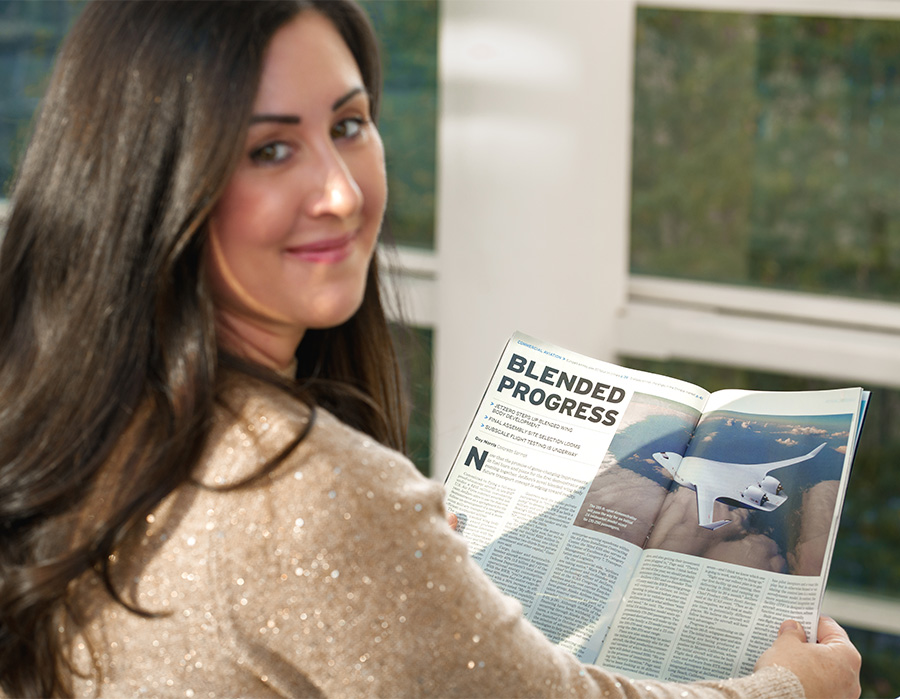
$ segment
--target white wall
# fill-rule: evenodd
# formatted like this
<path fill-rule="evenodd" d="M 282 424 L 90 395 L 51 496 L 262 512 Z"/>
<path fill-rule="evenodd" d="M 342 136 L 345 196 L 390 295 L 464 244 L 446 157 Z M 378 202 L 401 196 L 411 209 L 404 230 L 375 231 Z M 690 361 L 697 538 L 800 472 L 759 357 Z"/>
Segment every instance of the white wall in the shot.
<path fill-rule="evenodd" d="M 585 0 L 446 0 L 441 3 L 439 169 L 437 226 L 438 280 L 435 395 L 434 476 L 442 480 L 456 452 L 507 337 L 517 329 L 593 356 L 612 358 L 611 327 L 624 301 L 627 277 L 627 227 L 633 7 L 630 2 Z"/>

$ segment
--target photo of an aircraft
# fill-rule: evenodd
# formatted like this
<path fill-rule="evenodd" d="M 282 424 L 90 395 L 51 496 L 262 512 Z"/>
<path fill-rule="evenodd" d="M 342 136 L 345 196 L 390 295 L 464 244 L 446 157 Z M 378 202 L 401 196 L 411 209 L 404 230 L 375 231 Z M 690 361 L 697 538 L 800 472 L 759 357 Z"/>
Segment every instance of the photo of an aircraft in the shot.
<path fill-rule="evenodd" d="M 695 457 L 685 457 L 673 452 L 655 452 L 652 457 L 672 475 L 677 484 L 696 490 L 699 526 L 714 530 L 733 521 L 729 519 L 712 522 L 715 501 L 724 498 L 733 500 L 746 507 L 771 512 L 787 500 L 787 496 L 782 494 L 783 487 L 778 479 L 770 475 L 771 471 L 794 465 L 813 458 L 826 446 L 824 442 L 803 456 L 766 463 L 748 464 L 730 463 Z"/>

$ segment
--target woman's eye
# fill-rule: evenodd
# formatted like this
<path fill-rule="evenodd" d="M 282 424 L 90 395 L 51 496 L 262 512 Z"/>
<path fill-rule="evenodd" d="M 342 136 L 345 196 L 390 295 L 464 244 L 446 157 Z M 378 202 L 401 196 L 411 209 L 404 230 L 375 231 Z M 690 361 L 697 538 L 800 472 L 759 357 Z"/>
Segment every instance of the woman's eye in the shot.
<path fill-rule="evenodd" d="M 250 154 L 251 160 L 257 163 L 268 164 L 279 163 L 290 157 L 291 149 L 287 144 L 279 142 L 274 142 L 266 144 L 255 150 Z"/>
<path fill-rule="evenodd" d="M 341 120 L 332 127 L 332 138 L 353 138 L 359 134 L 365 122 L 363 119 L 355 117 Z"/>

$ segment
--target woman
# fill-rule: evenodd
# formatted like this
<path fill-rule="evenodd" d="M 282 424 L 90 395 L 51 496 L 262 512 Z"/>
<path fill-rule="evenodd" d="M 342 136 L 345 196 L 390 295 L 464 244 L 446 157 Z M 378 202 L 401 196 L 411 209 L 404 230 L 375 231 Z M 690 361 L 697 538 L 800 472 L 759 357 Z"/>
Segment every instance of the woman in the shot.
<path fill-rule="evenodd" d="M 403 457 L 403 420 L 397 368 L 380 303 L 374 250 L 386 199 L 383 151 L 376 127 L 379 69 L 370 29 L 355 6 L 334 0 L 333 1 L 96 3 L 87 7 L 63 49 L 17 180 L 0 260 L 0 532 L 0 678 L 6 695 L 339 696 L 603 695 L 796 696 L 826 688 L 858 694 L 858 656 L 841 630 L 825 620 L 817 646 L 802 644 L 802 630 L 787 627 L 752 677 L 707 685 L 636 684 L 580 663 L 545 640 L 469 561 L 463 542 L 446 524 L 439 486 L 421 478 Z"/>

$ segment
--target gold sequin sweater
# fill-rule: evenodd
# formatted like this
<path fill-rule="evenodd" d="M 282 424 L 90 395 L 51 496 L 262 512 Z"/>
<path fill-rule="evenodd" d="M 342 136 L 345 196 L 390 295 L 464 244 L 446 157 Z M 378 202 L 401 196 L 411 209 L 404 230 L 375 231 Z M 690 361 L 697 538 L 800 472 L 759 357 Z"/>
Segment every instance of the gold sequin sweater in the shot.
<path fill-rule="evenodd" d="M 403 457 L 348 427 L 320 408 L 309 434 L 282 464 L 256 484 L 228 492 L 214 489 L 252 474 L 305 427 L 310 411 L 275 389 L 240 381 L 229 397 L 233 411 L 220 410 L 197 475 L 200 482 L 214 487 L 181 486 L 149 517 L 139 544 L 121 554 L 115 570 L 124 595 L 144 610 L 161 613 L 153 619 L 137 615 L 113 601 L 91 575 L 77 587 L 78 602 L 88 610 L 88 620 L 72 654 L 85 676 L 75 680 L 76 695 L 208 698 L 231 697 L 733 697 L 802 697 L 802 687 L 791 672 L 772 668 L 745 679 L 690 685 L 632 681 L 585 664 L 553 645 L 522 617 L 520 604 L 502 594 L 469 558 L 464 540 L 447 525 L 441 486 L 423 477 Z"/>

